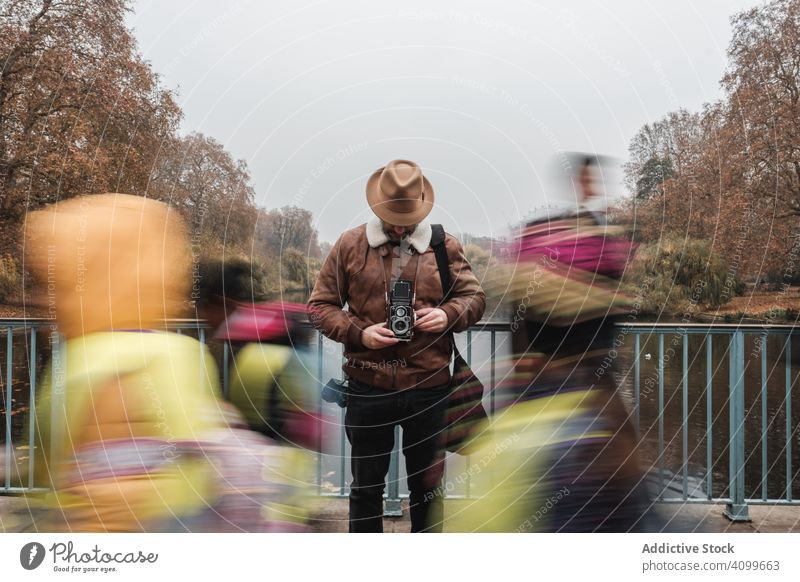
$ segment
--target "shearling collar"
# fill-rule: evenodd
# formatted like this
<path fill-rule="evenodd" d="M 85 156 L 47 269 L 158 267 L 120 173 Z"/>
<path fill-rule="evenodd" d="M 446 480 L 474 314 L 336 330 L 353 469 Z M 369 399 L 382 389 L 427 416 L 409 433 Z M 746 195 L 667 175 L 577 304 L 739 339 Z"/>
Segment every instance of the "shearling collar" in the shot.
<path fill-rule="evenodd" d="M 432 229 L 431 225 L 427 220 L 423 220 L 417 226 L 413 233 L 408 237 L 410 245 L 420 254 L 424 253 L 428 249 L 432 235 Z M 388 242 L 389 238 L 383 230 L 380 218 L 374 217 L 367 222 L 366 229 L 367 240 L 370 247 L 376 248 Z"/>

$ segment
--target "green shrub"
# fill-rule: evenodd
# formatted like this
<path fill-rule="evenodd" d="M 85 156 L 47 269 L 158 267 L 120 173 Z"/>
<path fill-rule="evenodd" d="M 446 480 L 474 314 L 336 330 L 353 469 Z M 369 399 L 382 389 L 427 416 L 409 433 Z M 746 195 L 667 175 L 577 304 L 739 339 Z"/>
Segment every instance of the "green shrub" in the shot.
<path fill-rule="evenodd" d="M 634 293 L 639 295 L 642 311 L 648 313 L 691 313 L 708 308 L 719 307 L 741 291 L 742 284 L 720 256 L 712 251 L 709 241 L 693 239 L 680 239 L 670 237 L 641 247 L 626 271 L 625 282 L 634 289 Z"/>
<path fill-rule="evenodd" d="M 309 285 L 309 264 L 304 253 L 293 248 L 283 250 L 281 257 L 281 263 L 284 282 L 284 286 L 307 288 Z"/>

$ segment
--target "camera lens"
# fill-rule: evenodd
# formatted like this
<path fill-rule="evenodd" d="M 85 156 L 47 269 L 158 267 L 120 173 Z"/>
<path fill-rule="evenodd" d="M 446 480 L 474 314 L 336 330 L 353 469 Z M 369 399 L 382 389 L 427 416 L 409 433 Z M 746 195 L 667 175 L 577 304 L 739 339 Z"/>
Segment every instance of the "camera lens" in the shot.
<path fill-rule="evenodd" d="M 393 327 L 395 332 L 397 333 L 401 333 L 405 332 L 408 327 L 407 321 L 403 320 L 397 320 L 393 322 Z"/>
<path fill-rule="evenodd" d="M 406 311 L 405 307 L 397 307 L 396 310 L 396 316 L 399 317 L 405 317 L 406 315 Z"/>

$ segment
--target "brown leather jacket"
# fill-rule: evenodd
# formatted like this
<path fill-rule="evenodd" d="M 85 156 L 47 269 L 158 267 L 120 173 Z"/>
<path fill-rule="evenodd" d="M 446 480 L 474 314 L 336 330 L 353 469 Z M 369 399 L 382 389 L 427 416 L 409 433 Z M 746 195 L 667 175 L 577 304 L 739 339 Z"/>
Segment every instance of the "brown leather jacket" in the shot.
<path fill-rule="evenodd" d="M 335 244 L 323 265 L 308 303 L 309 318 L 313 326 L 333 340 L 344 344 L 346 361 L 342 368 L 350 378 L 385 389 L 395 390 L 441 386 L 450 380 L 450 363 L 452 354 L 449 331 L 460 332 L 479 321 L 485 309 L 485 295 L 471 269 L 458 240 L 447 233 L 445 243 L 449 260 L 452 291 L 447 303 L 440 305 L 443 293 L 434 252 L 430 244 L 431 228 L 427 222 L 421 223 L 412 235 L 414 254 L 400 278 L 416 280 L 415 309 L 440 306 L 448 316 L 448 331 L 438 334 L 415 331 L 411 340 L 376 350 L 366 349 L 361 340 L 361 331 L 367 327 L 387 320 L 386 281 L 391 281 L 391 246 L 372 221 L 367 225 L 363 224 L 344 233 Z"/>

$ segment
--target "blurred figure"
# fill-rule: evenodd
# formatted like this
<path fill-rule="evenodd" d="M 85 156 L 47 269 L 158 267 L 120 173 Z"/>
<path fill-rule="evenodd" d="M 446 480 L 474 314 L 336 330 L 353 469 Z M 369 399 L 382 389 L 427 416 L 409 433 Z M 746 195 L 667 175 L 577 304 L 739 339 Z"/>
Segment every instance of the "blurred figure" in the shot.
<path fill-rule="evenodd" d="M 285 302 L 260 302 L 264 299 L 253 288 L 254 267 L 246 260 L 231 259 L 224 262 L 211 260 L 201 266 L 201 285 L 196 303 L 198 318 L 204 319 L 215 331 L 215 338 L 229 343 L 235 357 L 231 369 L 228 399 L 244 416 L 251 429 L 277 441 L 307 449 L 320 450 L 320 418 L 313 410 L 317 402 L 315 391 L 319 383 L 314 374 L 309 352 L 311 331 L 306 322 L 306 310 L 304 305 Z"/>
<path fill-rule="evenodd" d="M 317 401 L 313 395 L 318 382 L 313 373 L 308 350 L 311 332 L 305 322 L 305 306 L 282 302 L 254 303 L 264 298 L 257 291 L 255 281 L 261 276 L 250 262 L 238 259 L 224 261 L 207 261 L 202 265 L 196 304 L 198 318 L 203 319 L 215 330 L 215 338 L 228 343 L 234 356 L 230 369 L 230 382 L 227 398 L 237 410 L 241 420 L 240 432 L 246 428 L 260 434 L 248 437 L 251 442 L 256 436 L 270 449 L 273 459 L 272 484 L 282 483 L 286 497 L 283 503 L 280 519 L 290 530 L 305 527 L 311 506 L 310 484 L 313 480 L 313 458 L 309 451 L 320 451 L 322 420 L 314 410 Z"/>
<path fill-rule="evenodd" d="M 27 266 L 45 289 L 66 343 L 55 347 L 51 367 L 40 388 L 40 398 L 35 410 L 40 469 L 52 491 L 47 500 L 52 520 L 38 527 L 48 531 L 113 532 L 181 530 L 183 522 L 203 511 L 214 499 L 215 471 L 211 462 L 196 451 L 198 439 L 224 424 L 217 401 L 217 368 L 203 345 L 191 337 L 162 332 L 164 319 L 178 316 L 185 309 L 190 265 L 186 231 L 177 213 L 164 204 L 141 197 L 121 194 L 105 194 L 75 198 L 28 215 L 26 227 Z"/>
<path fill-rule="evenodd" d="M 511 311 L 512 355 L 500 392 L 500 404 L 492 425 L 489 468 L 494 486 L 456 522 L 456 528 L 471 531 L 536 532 L 643 531 L 654 527 L 644 480 L 635 452 L 636 436 L 604 362 L 610 352 L 615 317 L 624 312 L 630 300 L 620 291 L 619 281 L 632 248 L 623 235 L 623 228 L 607 226 L 603 215 L 585 208 L 595 194 L 597 158 L 585 155 L 572 165 L 579 203 L 576 211 L 560 211 L 523 225 L 516 238 L 512 261 L 491 285 L 496 293 L 503 293 Z"/>
<path fill-rule="evenodd" d="M 217 473 L 214 504 L 188 522 L 189 529 L 194 532 L 303 533 L 310 531 L 308 521 L 310 510 L 310 457 L 293 447 L 283 446 L 251 430 L 241 413 L 232 404 L 224 402 L 221 406 L 227 422 L 199 443 L 199 450 L 214 466 Z"/>

